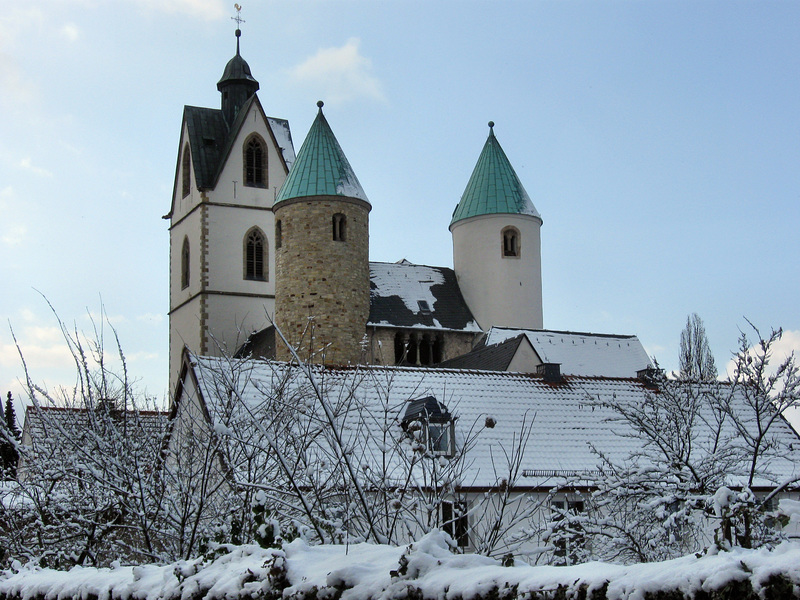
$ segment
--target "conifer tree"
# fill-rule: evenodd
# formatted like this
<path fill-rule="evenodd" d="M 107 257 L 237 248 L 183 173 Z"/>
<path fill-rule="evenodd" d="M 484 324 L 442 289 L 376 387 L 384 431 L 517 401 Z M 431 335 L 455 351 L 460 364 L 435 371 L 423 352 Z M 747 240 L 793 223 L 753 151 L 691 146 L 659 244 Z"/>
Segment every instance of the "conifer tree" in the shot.
<path fill-rule="evenodd" d="M 20 431 L 17 426 L 15 410 L 13 404 L 12 392 L 8 391 L 4 412 L 0 406 L 0 419 L 2 419 L 2 427 L 0 427 L 0 466 L 2 467 L 3 477 L 8 479 L 12 479 L 16 477 L 16 469 L 19 456 L 14 443 L 20 439 Z"/>

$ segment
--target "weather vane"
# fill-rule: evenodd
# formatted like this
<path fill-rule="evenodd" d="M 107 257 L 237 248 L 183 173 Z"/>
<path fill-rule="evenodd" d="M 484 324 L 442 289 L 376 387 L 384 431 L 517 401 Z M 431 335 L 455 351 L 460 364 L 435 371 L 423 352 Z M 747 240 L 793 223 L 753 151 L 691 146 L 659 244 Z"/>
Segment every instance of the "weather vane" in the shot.
<path fill-rule="evenodd" d="M 234 3 L 234 7 L 236 11 L 236 15 L 235 17 L 231 17 L 231 19 L 237 22 L 237 29 L 240 29 L 240 24 L 245 21 L 241 18 L 240 13 L 242 8 L 238 3 Z"/>

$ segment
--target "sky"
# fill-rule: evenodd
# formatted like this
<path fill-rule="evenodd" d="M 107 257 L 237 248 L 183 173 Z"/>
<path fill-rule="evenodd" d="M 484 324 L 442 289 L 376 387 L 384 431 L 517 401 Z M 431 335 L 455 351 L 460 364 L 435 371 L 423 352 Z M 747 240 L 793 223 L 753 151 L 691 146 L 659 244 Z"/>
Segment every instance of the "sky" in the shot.
<path fill-rule="evenodd" d="M 800 237 L 800 35 L 800 2 L 504 1 L 261 1 L 242 4 L 241 50 L 260 86 L 259 97 L 268 115 L 289 120 L 298 151 L 322 99 L 328 120 L 370 200 L 370 260 L 453 266 L 449 222 L 494 121 L 494 132 L 542 217 L 543 324 L 549 329 L 635 335 L 666 370 L 677 369 L 680 332 L 693 311 L 702 316 L 719 369 L 724 372 L 741 333 L 783 327 L 782 351 L 800 347 Z M 216 84 L 235 49 L 233 2 L 218 0 L 35 0 L 11 4 L 0 11 L 0 388 L 22 399 L 20 346 L 33 380 L 51 389 L 74 384 L 74 365 L 56 318 L 70 331 L 90 334 L 101 325 L 106 349 L 115 354 L 114 327 L 130 374 L 150 397 L 166 397 L 168 348 L 168 213 L 173 186 L 183 105 L 219 107 Z"/>

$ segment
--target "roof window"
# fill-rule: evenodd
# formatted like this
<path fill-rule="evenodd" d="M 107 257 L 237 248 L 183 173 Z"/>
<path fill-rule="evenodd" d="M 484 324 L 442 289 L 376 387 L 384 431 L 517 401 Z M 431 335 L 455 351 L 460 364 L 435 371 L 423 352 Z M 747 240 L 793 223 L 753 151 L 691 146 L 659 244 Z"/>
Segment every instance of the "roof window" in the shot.
<path fill-rule="evenodd" d="M 411 438 L 421 443 L 425 453 L 434 456 L 452 457 L 455 453 L 454 419 L 445 406 L 432 395 L 409 402 L 401 425 Z"/>

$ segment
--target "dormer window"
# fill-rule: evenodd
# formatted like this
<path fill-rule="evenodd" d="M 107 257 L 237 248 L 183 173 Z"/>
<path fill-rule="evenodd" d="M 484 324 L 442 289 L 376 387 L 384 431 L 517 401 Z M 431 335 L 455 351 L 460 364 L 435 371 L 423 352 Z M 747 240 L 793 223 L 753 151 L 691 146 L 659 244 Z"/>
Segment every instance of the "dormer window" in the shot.
<path fill-rule="evenodd" d="M 452 457 L 455 453 L 454 419 L 445 406 L 432 396 L 428 396 L 410 402 L 402 420 L 402 427 L 412 438 L 423 444 L 426 452 L 433 456 L 439 456 Z"/>
<path fill-rule="evenodd" d="M 419 308 L 421 313 L 427 315 L 431 314 L 431 311 L 430 306 L 428 302 L 424 300 L 419 300 L 418 303 Z"/>
<path fill-rule="evenodd" d="M 266 170 L 266 156 L 265 145 L 260 136 L 252 135 L 245 144 L 244 159 L 244 185 L 252 187 L 267 187 Z"/>
<path fill-rule="evenodd" d="M 332 237 L 333 241 L 346 241 L 346 215 L 339 213 L 335 213 L 332 218 Z"/>
<path fill-rule="evenodd" d="M 520 235 L 518 229 L 511 227 L 507 227 L 502 232 L 502 239 L 503 257 L 519 257 L 520 245 Z"/>

